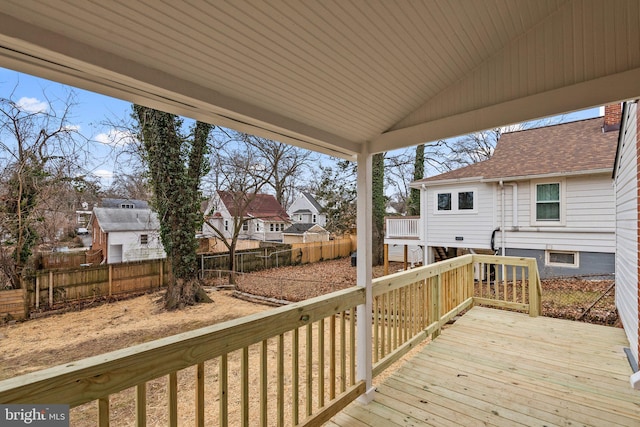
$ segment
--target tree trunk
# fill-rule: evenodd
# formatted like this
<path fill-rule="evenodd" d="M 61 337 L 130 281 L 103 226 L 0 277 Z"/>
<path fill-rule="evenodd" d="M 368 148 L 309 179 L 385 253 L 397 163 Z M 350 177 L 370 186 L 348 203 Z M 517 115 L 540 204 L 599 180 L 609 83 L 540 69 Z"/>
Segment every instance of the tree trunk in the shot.
<path fill-rule="evenodd" d="M 373 218 L 372 225 L 372 266 L 382 265 L 384 261 L 384 218 L 386 201 L 384 194 L 384 153 L 373 154 L 372 165 L 372 198 L 373 196 L 372 211 Z"/>

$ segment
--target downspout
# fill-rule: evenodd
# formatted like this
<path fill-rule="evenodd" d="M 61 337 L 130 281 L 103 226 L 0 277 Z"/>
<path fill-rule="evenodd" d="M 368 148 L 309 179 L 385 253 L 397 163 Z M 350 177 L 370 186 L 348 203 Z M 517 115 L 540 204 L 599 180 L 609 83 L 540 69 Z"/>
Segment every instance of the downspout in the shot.
<path fill-rule="evenodd" d="M 501 216 L 500 221 L 501 243 L 501 255 L 505 257 L 505 239 L 506 241 L 505 232 L 505 214 L 506 210 L 505 203 L 505 191 L 504 184 L 502 180 L 500 180 L 499 183 L 501 190 Z"/>
<path fill-rule="evenodd" d="M 508 185 L 513 187 L 512 194 L 512 229 L 517 232 L 518 226 L 518 186 L 515 182 L 513 183 L 506 183 L 503 185 Z"/>

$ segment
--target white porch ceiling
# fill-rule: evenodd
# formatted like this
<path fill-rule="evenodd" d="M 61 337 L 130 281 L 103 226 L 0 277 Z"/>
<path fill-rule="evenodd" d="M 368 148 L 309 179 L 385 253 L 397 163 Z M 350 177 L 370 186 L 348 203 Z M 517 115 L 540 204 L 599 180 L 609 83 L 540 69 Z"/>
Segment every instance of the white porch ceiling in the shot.
<path fill-rule="evenodd" d="M 640 3 L 636 0 L 370 0 L 274 1 L 55 0 L 3 0 L 0 6 L 0 65 L 115 97 L 347 158 L 364 149 L 373 152 L 404 147 L 483 129 L 640 96 Z"/>

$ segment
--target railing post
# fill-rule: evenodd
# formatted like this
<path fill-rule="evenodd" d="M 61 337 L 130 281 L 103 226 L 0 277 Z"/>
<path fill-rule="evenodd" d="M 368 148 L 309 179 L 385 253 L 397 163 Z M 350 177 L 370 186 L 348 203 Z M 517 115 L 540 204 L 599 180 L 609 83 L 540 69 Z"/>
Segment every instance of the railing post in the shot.
<path fill-rule="evenodd" d="M 529 313 L 530 317 L 536 317 L 540 315 L 541 309 L 541 304 L 539 290 L 539 278 L 538 274 L 537 263 L 535 259 L 529 261 L 528 269 L 529 271 L 528 285 L 529 301 Z"/>

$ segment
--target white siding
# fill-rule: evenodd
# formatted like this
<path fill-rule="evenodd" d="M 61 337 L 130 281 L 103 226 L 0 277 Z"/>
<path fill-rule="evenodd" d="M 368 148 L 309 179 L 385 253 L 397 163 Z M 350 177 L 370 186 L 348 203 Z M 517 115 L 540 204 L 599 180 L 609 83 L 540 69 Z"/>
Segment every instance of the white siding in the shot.
<path fill-rule="evenodd" d="M 616 305 L 636 361 L 638 361 L 638 249 L 637 238 L 638 234 L 637 221 L 638 214 L 637 209 L 638 198 L 637 193 L 637 156 L 636 152 L 637 130 L 637 103 L 627 105 L 627 115 L 624 120 L 625 126 L 621 129 L 622 143 L 618 150 L 617 167 L 615 172 L 616 206 L 616 243 L 617 247 L 616 262 Z"/>
<path fill-rule="evenodd" d="M 121 262 L 128 262 L 155 259 L 166 258 L 158 231 L 137 231 L 115 232 L 110 232 L 108 238 L 108 246 L 110 251 L 111 246 L 122 245 L 122 258 Z M 147 244 L 140 244 L 140 235 L 144 234 L 148 236 Z M 108 256 L 108 263 L 115 261 Z"/>
<path fill-rule="evenodd" d="M 577 251 L 615 253 L 615 211 L 613 183 L 609 174 L 584 176 L 564 178 L 563 216 L 564 220 L 563 225 L 538 226 L 534 224 L 535 220 L 531 210 L 536 208 L 532 201 L 532 181 L 517 181 L 518 205 L 518 228 L 513 228 L 512 211 L 513 187 L 505 184 L 506 248 L 513 248 L 547 250 L 545 249 Z M 497 224 L 500 225 L 501 209 L 501 198 L 498 194 L 496 212 L 498 216 Z M 497 240 L 502 239 L 498 233 Z"/>
<path fill-rule="evenodd" d="M 315 223 L 324 227 L 326 224 L 326 215 L 320 213 L 316 207 L 301 193 L 294 201 L 289 208 L 287 212 L 293 222 L 300 223 Z M 309 210 L 311 213 L 295 214 L 293 213 L 299 210 Z M 300 214 L 302 218 L 298 218 Z M 315 222 L 313 219 L 315 214 Z"/>
<path fill-rule="evenodd" d="M 428 187 L 420 193 L 424 197 L 426 216 L 424 211 L 422 217 L 427 219 L 424 226 L 428 246 L 456 247 L 480 249 L 489 249 L 492 231 L 495 227 L 495 218 L 494 211 L 495 199 L 494 184 L 475 183 L 465 184 Z M 478 205 L 474 212 L 436 212 L 436 193 L 450 192 L 455 196 L 456 192 L 476 190 L 474 203 Z M 462 236 L 462 241 L 455 239 Z"/>

